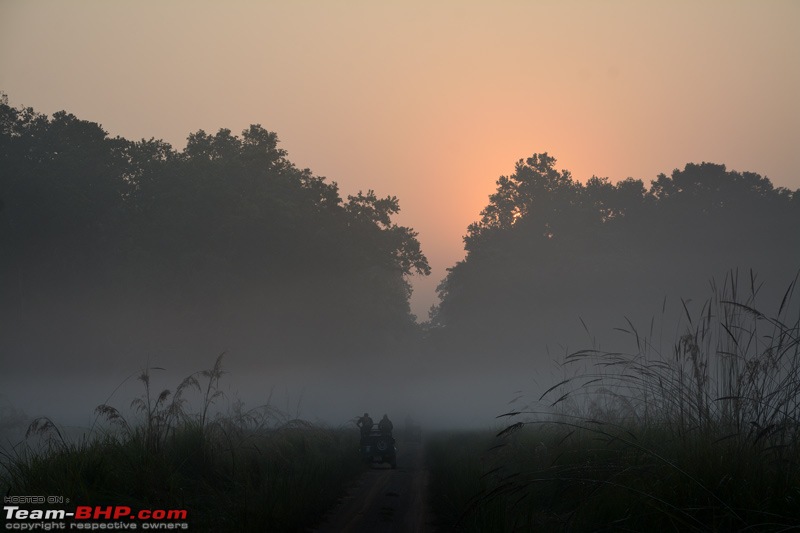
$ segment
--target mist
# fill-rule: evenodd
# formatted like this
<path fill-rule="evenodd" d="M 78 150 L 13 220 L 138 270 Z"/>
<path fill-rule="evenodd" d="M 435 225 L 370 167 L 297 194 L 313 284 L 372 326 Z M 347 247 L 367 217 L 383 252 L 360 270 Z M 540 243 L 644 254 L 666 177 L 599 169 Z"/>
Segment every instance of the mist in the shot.
<path fill-rule="evenodd" d="M 294 165 L 275 134 L 255 124 L 238 135 L 226 130 L 190 133 L 186 148 L 179 152 L 163 141 L 114 139 L 98 125 L 62 111 L 50 117 L 3 102 L 3 112 L 0 319 L 5 425 L 19 434 L 25 420 L 44 415 L 61 424 L 86 429 L 97 426 L 96 406 L 107 403 L 124 409 L 144 392 L 138 375 L 151 373 L 153 390 L 175 389 L 183 378 L 211 367 L 220 354 L 225 372 L 215 410 L 221 414 L 238 406 L 272 406 L 284 420 L 301 419 L 335 427 L 350 426 L 363 411 L 413 418 L 432 428 L 495 427 L 498 415 L 522 405 L 535 405 L 541 394 L 572 370 L 561 365 L 566 355 L 582 349 L 635 350 L 634 337 L 641 335 L 668 354 L 688 323 L 720 289 L 752 295 L 745 301 L 767 314 L 777 309 L 800 270 L 800 195 L 750 171 L 740 172 L 716 163 L 692 163 L 649 182 L 631 178 L 615 183 L 595 177 L 582 184 L 545 152 L 518 160 L 513 174 L 497 177 L 496 190 L 466 230 L 464 259 L 448 268 L 429 318 L 411 314 L 412 279 L 430 275 L 430 267 L 415 229 L 396 223 L 400 200 L 368 190 L 342 197 L 336 183 Z"/>

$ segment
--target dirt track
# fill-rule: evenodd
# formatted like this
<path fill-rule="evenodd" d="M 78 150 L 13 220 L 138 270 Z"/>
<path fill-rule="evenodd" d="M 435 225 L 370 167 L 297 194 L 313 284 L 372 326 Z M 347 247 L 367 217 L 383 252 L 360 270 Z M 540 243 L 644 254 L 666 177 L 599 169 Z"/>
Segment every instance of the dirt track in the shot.
<path fill-rule="evenodd" d="M 424 532 L 432 532 L 431 517 L 427 507 L 427 473 L 425 466 L 422 446 L 418 444 L 405 444 L 399 441 L 397 467 L 394 471 L 387 465 L 375 465 L 359 479 L 335 509 L 324 520 L 316 532 L 323 533 Z"/>

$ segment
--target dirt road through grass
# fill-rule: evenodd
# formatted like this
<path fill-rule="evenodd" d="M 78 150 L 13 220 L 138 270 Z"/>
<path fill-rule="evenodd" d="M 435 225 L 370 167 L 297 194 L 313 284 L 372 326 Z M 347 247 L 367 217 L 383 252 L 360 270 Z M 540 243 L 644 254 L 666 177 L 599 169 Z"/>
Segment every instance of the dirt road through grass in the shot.
<path fill-rule="evenodd" d="M 374 465 L 360 478 L 338 505 L 325 519 L 316 531 L 320 533 L 330 533 L 429 532 L 433 531 L 430 514 L 427 507 L 427 473 L 425 466 L 423 447 L 417 443 L 398 443 L 398 455 L 397 468 L 393 470 L 387 465 Z"/>

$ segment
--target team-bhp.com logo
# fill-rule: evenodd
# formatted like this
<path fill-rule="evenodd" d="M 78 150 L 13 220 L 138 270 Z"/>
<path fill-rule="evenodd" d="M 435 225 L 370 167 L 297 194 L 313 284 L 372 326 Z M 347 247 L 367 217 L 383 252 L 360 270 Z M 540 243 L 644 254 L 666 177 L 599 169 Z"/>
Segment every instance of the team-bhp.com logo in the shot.
<path fill-rule="evenodd" d="M 60 509 L 24 509 L 14 505 L 3 505 L 6 522 L 6 529 L 26 531 L 44 531 L 70 529 L 89 529 L 93 530 L 158 529 L 167 530 L 188 529 L 186 509 L 144 509 L 135 511 L 129 506 L 77 506 L 73 512 Z"/>

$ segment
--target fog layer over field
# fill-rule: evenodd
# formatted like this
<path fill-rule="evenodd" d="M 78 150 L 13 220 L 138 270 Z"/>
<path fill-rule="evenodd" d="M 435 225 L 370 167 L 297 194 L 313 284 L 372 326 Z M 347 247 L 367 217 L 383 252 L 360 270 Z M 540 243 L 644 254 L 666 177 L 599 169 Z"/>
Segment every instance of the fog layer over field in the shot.
<path fill-rule="evenodd" d="M 615 184 L 595 177 L 581 184 L 548 153 L 520 159 L 513 174 L 497 179 L 497 189 L 465 235 L 466 258 L 451 268 L 439 288 L 440 303 L 427 318 L 410 314 L 410 276 L 426 276 L 431 271 L 414 229 L 396 224 L 399 199 L 364 191 L 342 198 L 335 183 L 295 167 L 273 133 L 256 124 L 243 132 L 192 133 L 182 152 L 158 140 L 134 142 L 108 136 L 100 126 L 63 112 L 50 117 L 1 103 L 0 188 L 0 351 L 3 357 L 2 390 L 6 425 L 13 425 L 17 411 L 71 425 L 91 426 L 94 406 L 107 402 L 123 408 L 144 391 L 136 376 L 151 368 L 153 391 L 173 390 L 184 377 L 212 366 L 221 352 L 226 371 L 216 409 L 234 409 L 240 399 L 248 408 L 270 402 L 285 419 L 302 418 L 342 426 L 364 411 L 403 420 L 408 414 L 430 426 L 487 426 L 520 394 L 520 403 L 532 401 L 569 371 L 555 365 L 566 353 L 583 348 L 633 349 L 632 337 L 613 327 L 635 328 L 667 352 L 682 333 L 680 321 L 701 311 L 712 281 L 758 292 L 766 314 L 776 308 L 800 266 L 800 193 L 776 186 L 757 173 L 733 171 L 720 164 L 693 164 L 647 181 L 631 179 Z"/>

